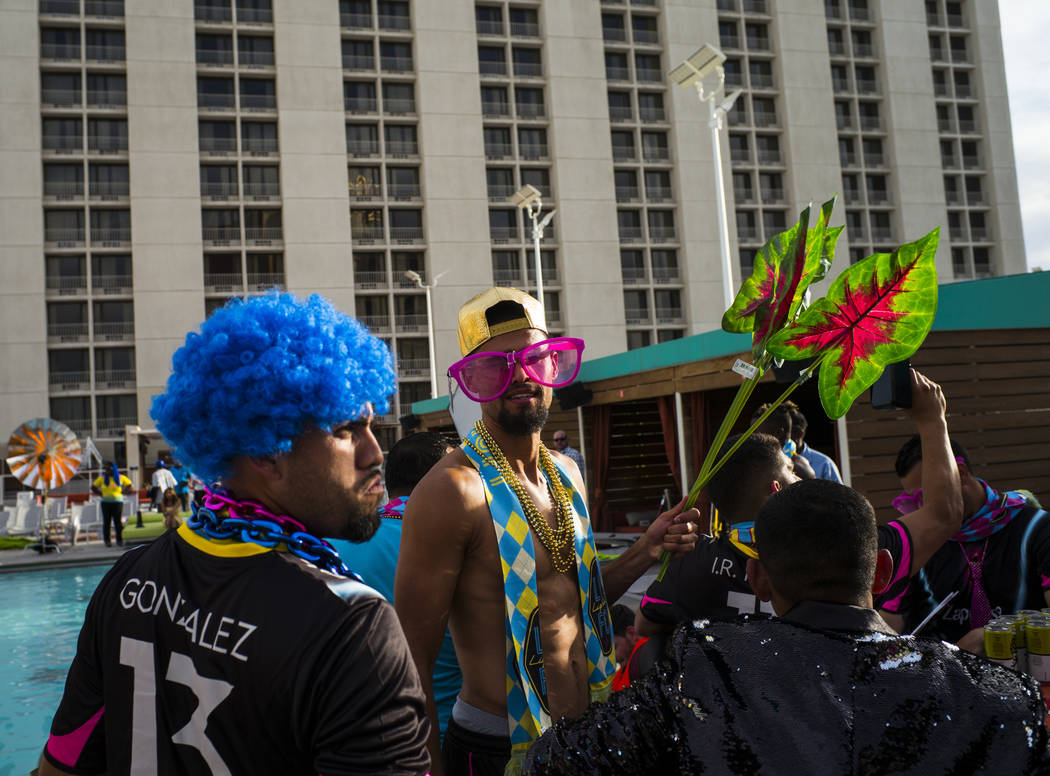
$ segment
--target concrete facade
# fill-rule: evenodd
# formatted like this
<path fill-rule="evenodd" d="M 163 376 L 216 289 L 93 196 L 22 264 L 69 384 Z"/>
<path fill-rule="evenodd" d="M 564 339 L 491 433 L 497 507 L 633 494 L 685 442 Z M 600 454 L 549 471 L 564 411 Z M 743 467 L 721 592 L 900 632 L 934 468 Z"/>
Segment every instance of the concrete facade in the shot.
<path fill-rule="evenodd" d="M 669 83 L 665 73 L 707 41 L 726 52 L 725 91 L 743 90 L 720 129 L 734 289 L 767 238 L 793 223 L 802 207 L 841 191 L 834 223 L 846 223 L 839 266 L 943 227 L 938 266 L 942 280 L 1024 272 L 1024 255 L 996 0 L 487 0 L 244 0 L 184 1 L 8 0 L 0 11 L 0 364 L 0 443 L 21 420 L 53 416 L 120 457 L 125 425 L 151 427 L 148 404 L 166 381 L 172 353 L 190 329 L 229 298 L 277 286 L 302 294 L 321 292 L 389 342 L 399 364 L 399 397 L 381 430 L 384 446 L 397 437 L 397 416 L 431 393 L 425 294 L 405 272 L 432 286 L 438 391 L 446 392 L 444 371 L 458 356 L 455 312 L 464 300 L 494 283 L 535 289 L 531 226 L 506 198 L 527 182 L 542 190 L 544 210 L 558 209 L 543 238 L 543 280 L 550 330 L 583 337 L 592 358 L 717 328 L 724 305 L 708 105 Z"/>

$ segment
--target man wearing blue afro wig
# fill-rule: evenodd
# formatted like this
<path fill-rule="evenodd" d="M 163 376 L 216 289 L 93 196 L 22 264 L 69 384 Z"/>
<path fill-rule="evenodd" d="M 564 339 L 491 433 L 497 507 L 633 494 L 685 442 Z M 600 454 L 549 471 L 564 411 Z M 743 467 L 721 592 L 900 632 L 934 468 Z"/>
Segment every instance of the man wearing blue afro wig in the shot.
<path fill-rule="evenodd" d="M 385 412 L 395 385 L 389 350 L 360 324 L 317 295 L 303 301 L 289 294 L 272 293 L 246 301 L 236 300 L 212 315 L 175 354 L 166 393 L 154 398 L 152 417 L 184 463 L 213 484 L 191 518 L 144 549 L 125 554 L 101 581 L 88 608 L 76 654 L 40 765 L 40 774 L 155 771 L 162 761 L 171 773 L 424 774 L 429 770 L 425 697 L 394 609 L 345 565 L 323 536 L 363 541 L 375 532 L 383 489 L 381 474 L 382 452 L 371 430 L 372 412 Z"/>

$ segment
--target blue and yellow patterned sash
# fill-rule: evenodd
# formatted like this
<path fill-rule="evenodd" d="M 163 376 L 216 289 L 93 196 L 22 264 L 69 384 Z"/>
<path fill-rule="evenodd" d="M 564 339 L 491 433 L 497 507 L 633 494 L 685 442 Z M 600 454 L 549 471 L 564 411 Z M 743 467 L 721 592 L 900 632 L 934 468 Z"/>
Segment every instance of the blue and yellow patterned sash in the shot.
<path fill-rule="evenodd" d="M 495 464 L 482 437 L 473 428 L 465 437 L 462 450 L 481 475 L 499 547 L 505 592 L 507 651 L 506 678 L 508 723 L 513 754 L 506 774 L 520 774 L 528 747 L 551 723 L 543 665 L 538 623 L 539 601 L 532 533 L 518 498 Z M 575 549 L 582 618 L 584 627 L 591 703 L 609 697 L 615 667 L 610 612 L 601 579 L 591 526 L 585 505 L 564 468 L 555 462 L 562 484 L 571 492 L 575 527 Z"/>

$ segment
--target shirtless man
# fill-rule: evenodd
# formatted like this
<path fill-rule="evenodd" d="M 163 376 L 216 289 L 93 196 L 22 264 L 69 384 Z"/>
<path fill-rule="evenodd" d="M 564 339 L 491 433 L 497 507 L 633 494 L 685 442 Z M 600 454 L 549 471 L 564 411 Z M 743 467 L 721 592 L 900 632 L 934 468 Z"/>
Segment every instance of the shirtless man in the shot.
<path fill-rule="evenodd" d="M 586 563 L 593 549 L 580 472 L 570 458 L 544 449 L 539 437 L 552 399 L 552 389 L 574 380 L 584 343 L 568 338 L 548 339 L 539 302 L 518 290 L 496 288 L 475 297 L 459 310 L 460 351 L 472 355 L 449 368 L 466 394 L 482 405 L 482 418 L 462 447 L 445 457 L 418 485 L 405 513 L 395 595 L 396 607 L 423 683 L 432 720 L 431 749 L 433 773 L 501 774 L 511 757 L 519 764 L 532 740 L 552 721 L 581 714 L 591 700 L 608 692 L 614 667 L 612 637 L 607 601 L 615 601 L 666 549 L 679 556 L 691 550 L 696 541 L 697 510 L 681 511 L 681 505 L 661 515 L 628 551 L 598 573 L 596 561 Z M 535 511 L 524 542 L 532 548 L 533 560 L 525 559 L 525 578 L 534 562 L 536 596 L 541 604 L 530 612 L 519 650 L 507 654 L 507 604 L 520 566 L 510 534 L 521 535 L 522 519 L 502 532 L 497 524 L 516 510 L 527 516 L 531 506 Z M 446 733 L 444 763 L 438 746 L 430 677 L 447 623 L 463 670 L 463 686 Z M 560 542 L 557 527 L 570 495 L 569 514 L 575 513 L 575 539 L 570 525 L 567 545 Z M 495 467 L 479 476 L 487 461 Z M 534 705 L 521 707 L 522 696 Z M 509 570 L 505 595 L 504 567 Z"/>

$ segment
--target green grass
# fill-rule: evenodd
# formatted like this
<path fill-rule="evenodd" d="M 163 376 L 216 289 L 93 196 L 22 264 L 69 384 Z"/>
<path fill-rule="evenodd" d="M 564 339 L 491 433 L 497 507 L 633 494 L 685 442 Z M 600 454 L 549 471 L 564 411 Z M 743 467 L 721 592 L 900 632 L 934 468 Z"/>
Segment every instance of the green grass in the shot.
<path fill-rule="evenodd" d="M 34 542 L 35 538 L 25 537 L 0 537 L 0 551 L 5 550 L 20 550 L 29 544 Z"/>
<path fill-rule="evenodd" d="M 125 541 L 136 541 L 146 539 L 156 538 L 164 533 L 163 516 L 157 513 L 143 512 L 143 528 L 136 527 L 136 518 L 132 515 L 123 529 L 123 537 Z M 22 550 L 27 545 L 36 541 L 36 537 L 0 537 L 0 551 L 7 550 Z M 192 514 L 189 512 L 180 512 L 180 520 L 184 521 Z M 85 540 L 82 534 L 78 546 Z M 89 535 L 94 537 L 94 533 Z"/>

